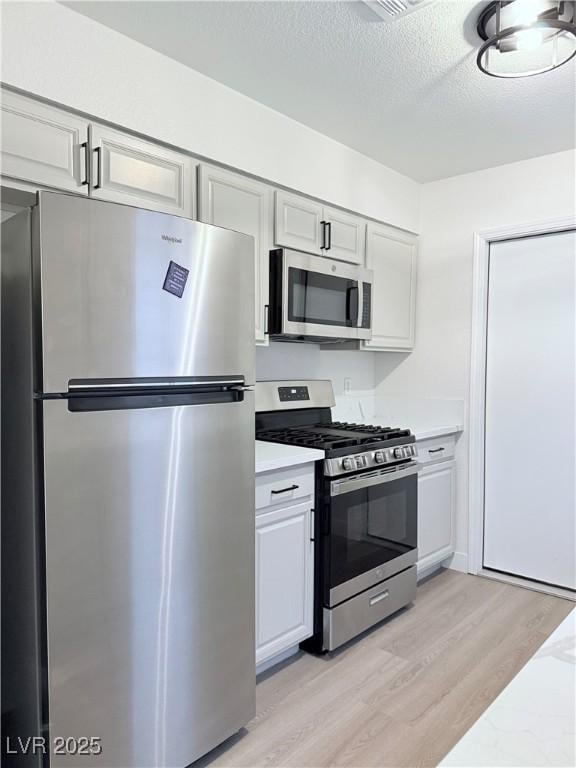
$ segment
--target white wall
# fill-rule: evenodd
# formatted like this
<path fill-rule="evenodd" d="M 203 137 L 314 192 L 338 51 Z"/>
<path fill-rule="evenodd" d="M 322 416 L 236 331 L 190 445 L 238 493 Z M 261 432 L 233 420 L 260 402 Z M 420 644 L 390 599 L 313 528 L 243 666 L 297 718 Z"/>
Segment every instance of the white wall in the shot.
<path fill-rule="evenodd" d="M 411 397 L 464 398 L 468 417 L 470 363 L 473 236 L 475 232 L 513 225 L 537 222 L 576 215 L 575 177 L 576 173 L 576 152 L 563 152 L 430 183 L 423 186 L 422 199 L 421 243 L 417 300 L 416 348 L 411 355 L 395 354 L 379 355 L 376 365 L 377 392 L 379 396 L 389 395 Z M 458 494 L 457 547 L 460 565 L 464 563 L 468 550 L 468 432 L 458 442 Z"/>
<path fill-rule="evenodd" d="M 349 148 L 191 69 L 65 7 L 49 2 L 4 2 L 0 3 L 2 55 L 0 77 L 7 84 L 206 157 L 400 227 L 417 231 L 419 226 L 419 184 Z"/>
<path fill-rule="evenodd" d="M 269 347 L 258 347 L 256 353 L 256 375 L 258 380 L 275 379 L 329 379 L 333 381 L 335 394 L 339 395 L 344 392 L 344 379 L 349 377 L 351 388 L 355 392 L 373 390 L 375 379 L 375 353 L 371 352 L 355 350 L 321 348 L 317 345 L 285 342 L 272 342 Z"/>

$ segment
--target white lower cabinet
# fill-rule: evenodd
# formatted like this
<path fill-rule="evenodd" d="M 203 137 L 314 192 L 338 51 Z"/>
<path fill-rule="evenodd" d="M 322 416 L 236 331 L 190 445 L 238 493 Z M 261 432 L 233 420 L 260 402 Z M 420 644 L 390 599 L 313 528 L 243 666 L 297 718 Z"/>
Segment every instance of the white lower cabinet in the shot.
<path fill-rule="evenodd" d="M 419 575 L 450 557 L 454 553 L 455 536 L 456 464 L 454 460 L 426 463 L 419 469 L 418 492 L 418 569 Z"/>
<path fill-rule="evenodd" d="M 256 511 L 256 664 L 259 665 L 286 651 L 313 634 L 313 569 L 314 555 L 312 496 L 297 503 L 277 504 Z M 265 479 L 267 475 L 257 476 L 257 487 L 260 479 Z"/>

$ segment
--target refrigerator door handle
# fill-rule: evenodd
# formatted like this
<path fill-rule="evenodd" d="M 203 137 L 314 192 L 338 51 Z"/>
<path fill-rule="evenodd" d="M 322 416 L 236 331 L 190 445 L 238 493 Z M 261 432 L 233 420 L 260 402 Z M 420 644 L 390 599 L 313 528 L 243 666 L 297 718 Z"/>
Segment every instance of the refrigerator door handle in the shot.
<path fill-rule="evenodd" d="M 221 388 L 212 390 L 164 391 L 100 393 L 77 393 L 67 398 L 68 410 L 72 412 L 107 411 L 114 410 L 124 411 L 185 406 L 239 404 L 245 402 L 245 392 L 230 388 Z"/>
<path fill-rule="evenodd" d="M 133 392 L 147 390 L 167 390 L 172 391 L 210 389 L 218 388 L 223 389 L 233 389 L 244 386 L 245 382 L 244 377 L 237 376 L 225 377 L 168 377 L 164 379 L 159 378 L 111 379 L 71 379 L 68 383 L 68 394 L 116 392 Z"/>

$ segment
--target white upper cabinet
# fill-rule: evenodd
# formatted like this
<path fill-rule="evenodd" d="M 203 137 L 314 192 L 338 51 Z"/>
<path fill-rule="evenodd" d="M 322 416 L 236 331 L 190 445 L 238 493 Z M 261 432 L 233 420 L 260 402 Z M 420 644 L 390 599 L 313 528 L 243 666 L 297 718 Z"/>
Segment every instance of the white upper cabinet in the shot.
<path fill-rule="evenodd" d="M 297 250 L 359 264 L 364 263 L 365 237 L 365 223 L 361 218 L 335 208 L 328 207 L 303 197 L 278 190 L 276 194 L 275 219 L 275 244 Z"/>
<path fill-rule="evenodd" d="M 373 296 L 373 334 L 372 339 L 363 343 L 363 348 L 377 350 L 408 350 L 414 347 L 415 333 L 415 310 L 417 267 L 417 245 L 418 241 L 416 236 L 385 225 L 368 223 L 366 237 L 366 266 L 374 271 Z"/>
<path fill-rule="evenodd" d="M 88 195 L 87 170 L 88 122 L 69 113 L 8 91 L 3 90 L 1 107 L 2 121 L 1 175 L 38 187 L 49 187 Z"/>
<path fill-rule="evenodd" d="M 322 248 L 323 242 L 323 205 L 302 197 L 277 190 L 275 194 L 276 201 L 275 214 L 275 241 L 276 245 L 320 255 L 324 253 Z"/>
<path fill-rule="evenodd" d="M 199 183 L 198 216 L 201 221 L 251 235 L 255 242 L 255 317 L 256 343 L 267 344 L 266 323 L 269 283 L 268 278 L 269 252 L 272 245 L 272 189 L 266 185 L 226 170 L 207 165 L 201 165 L 199 169 Z"/>
<path fill-rule="evenodd" d="M 104 126 L 92 125 L 91 130 L 92 167 L 91 174 L 91 195 L 96 198 L 127 204 L 191 218 L 195 216 L 195 160 L 183 154 Z"/>
<path fill-rule="evenodd" d="M 325 223 L 325 235 L 324 252 L 328 257 L 359 264 L 364 264 L 366 223 L 359 217 L 334 208 L 324 207 L 323 212 L 323 219 Z"/>

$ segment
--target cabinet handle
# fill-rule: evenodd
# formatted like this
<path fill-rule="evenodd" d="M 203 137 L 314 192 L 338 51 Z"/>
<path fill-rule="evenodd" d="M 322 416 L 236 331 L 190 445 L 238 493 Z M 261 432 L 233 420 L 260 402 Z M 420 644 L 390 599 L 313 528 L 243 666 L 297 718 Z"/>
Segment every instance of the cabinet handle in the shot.
<path fill-rule="evenodd" d="M 326 251 L 331 249 L 331 222 L 327 222 L 326 224 L 328 236 L 328 243 L 325 247 Z"/>
<path fill-rule="evenodd" d="M 438 447 L 440 448 L 432 449 L 428 449 L 428 452 L 431 454 L 442 452 L 446 449 L 443 447 Z"/>
<path fill-rule="evenodd" d="M 325 250 L 326 246 L 326 231 L 327 223 L 326 221 L 322 221 L 320 222 L 321 230 L 321 243 L 320 248 Z"/>
<path fill-rule="evenodd" d="M 315 542 L 314 533 L 315 509 L 311 509 L 310 512 L 310 542 Z"/>
<path fill-rule="evenodd" d="M 288 492 L 295 490 L 299 488 L 299 485 L 295 484 L 294 485 L 278 490 L 271 490 L 271 494 L 276 495 L 276 494 L 280 494 Z"/>
<path fill-rule="evenodd" d="M 270 309 L 269 304 L 266 304 L 264 308 L 265 312 L 264 313 L 264 324 L 265 326 L 264 331 L 264 335 L 269 335 L 269 315 Z"/>
<path fill-rule="evenodd" d="M 84 180 L 80 180 L 80 185 L 84 186 L 89 184 L 89 159 L 88 142 L 84 142 L 80 144 L 80 148 L 84 150 Z"/>
<path fill-rule="evenodd" d="M 97 147 L 93 150 L 96 156 L 96 172 L 95 176 L 96 180 L 96 184 L 92 185 L 94 190 L 101 188 L 101 147 Z"/>

